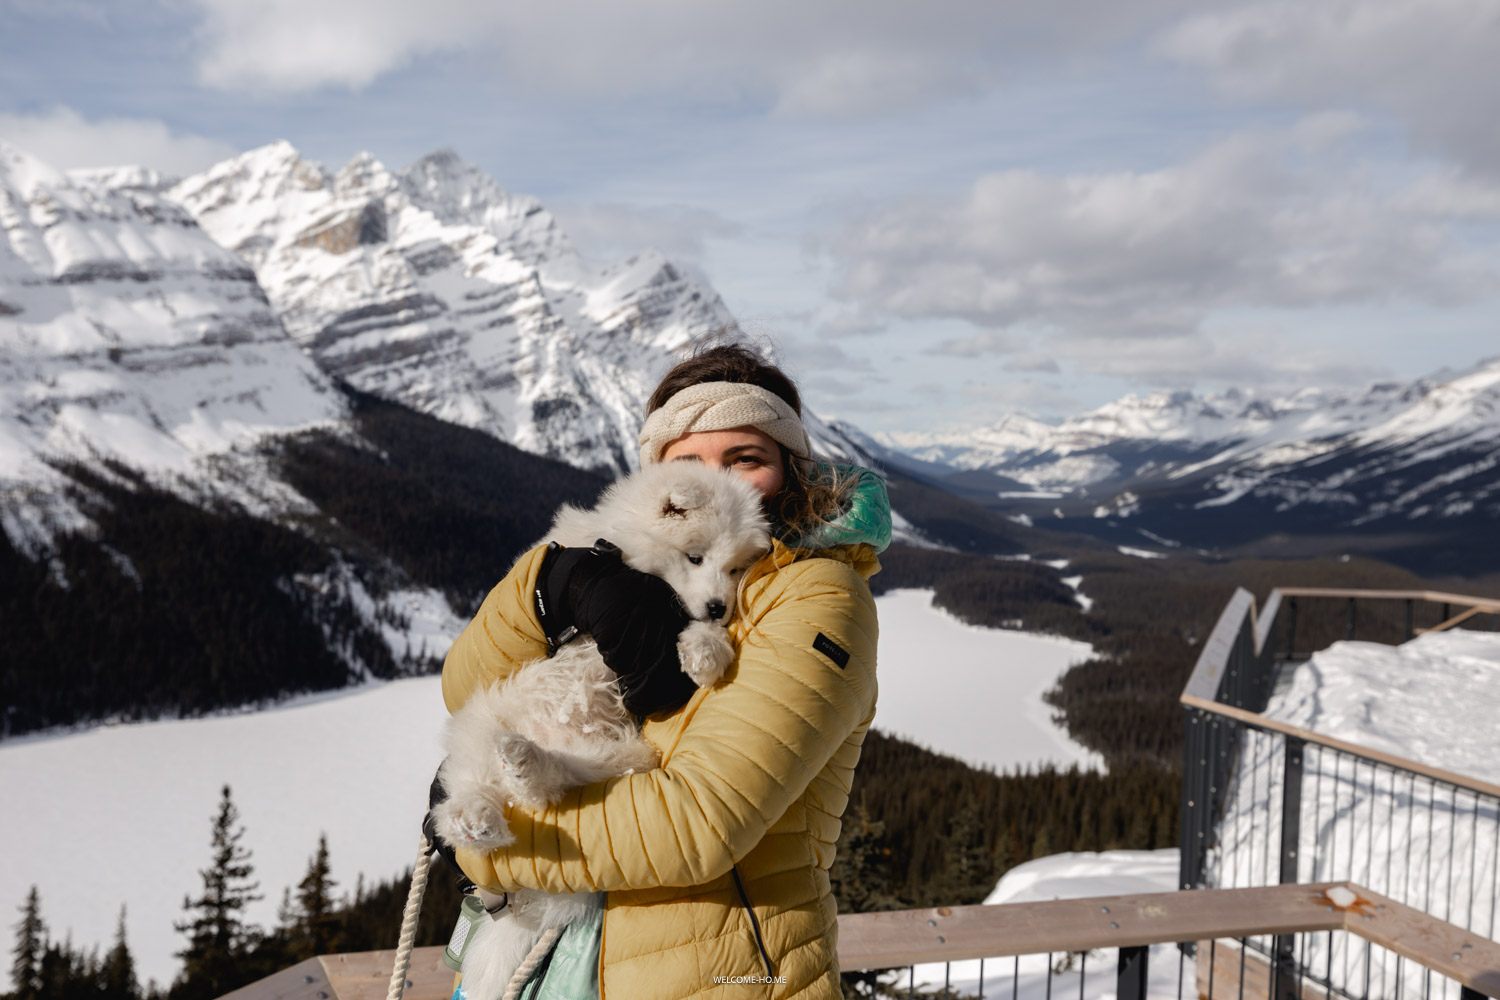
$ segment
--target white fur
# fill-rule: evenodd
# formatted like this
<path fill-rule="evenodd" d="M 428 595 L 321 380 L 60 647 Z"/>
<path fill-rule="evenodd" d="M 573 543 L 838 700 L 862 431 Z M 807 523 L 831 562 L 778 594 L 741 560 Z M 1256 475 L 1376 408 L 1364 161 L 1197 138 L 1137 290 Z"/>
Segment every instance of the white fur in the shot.
<path fill-rule="evenodd" d="M 557 802 L 568 789 L 658 766 L 659 754 L 637 731 L 614 677 L 591 640 L 581 638 L 563 646 L 554 656 L 525 664 L 502 683 L 477 691 L 448 722 L 443 739 L 448 755 L 438 774 L 449 797 L 433 811 L 439 835 L 454 845 L 490 851 L 514 842 L 504 814 L 511 803 L 535 809 Z M 611 485 L 591 511 L 564 505 L 546 539 L 584 548 L 603 538 L 619 547 L 625 564 L 668 581 L 694 619 L 679 637 L 678 651 L 684 669 L 700 687 L 717 682 L 735 654 L 723 627 L 733 617 L 738 584 L 744 571 L 769 548 L 769 533 L 758 492 L 732 474 L 689 461 L 652 465 Z M 555 896 L 526 890 L 512 894 L 497 920 L 485 921 L 465 957 L 464 992 L 473 1000 L 492 1000 L 502 994 L 511 976 L 543 931 L 585 917 L 601 902 L 597 893 Z"/>

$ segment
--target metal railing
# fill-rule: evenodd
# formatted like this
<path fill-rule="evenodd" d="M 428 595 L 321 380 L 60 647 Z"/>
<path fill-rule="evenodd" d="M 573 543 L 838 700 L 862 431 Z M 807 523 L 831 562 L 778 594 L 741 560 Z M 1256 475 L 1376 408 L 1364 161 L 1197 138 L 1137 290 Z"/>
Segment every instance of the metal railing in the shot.
<path fill-rule="evenodd" d="M 1404 622 L 1376 619 L 1393 638 L 1454 627 L 1486 614 L 1500 614 L 1500 602 L 1441 593 L 1313 590 L 1274 590 L 1258 615 L 1251 594 L 1238 590 L 1219 619 L 1184 692 L 1185 730 L 1180 886 L 1234 888 L 1338 879 L 1357 880 L 1400 902 L 1493 938 L 1500 904 L 1500 786 L 1277 721 L 1261 714 L 1275 687 L 1282 664 L 1297 658 L 1297 597 L 1334 598 L 1346 604 L 1346 635 L 1354 637 L 1358 623 L 1357 600 L 1405 601 Z M 1249 949 L 1288 963 L 1326 992 L 1355 997 L 1368 995 L 1372 975 L 1387 982 L 1398 973 L 1331 940 L 1300 943 L 1281 937 L 1250 939 Z M 1434 628 L 1415 628 L 1415 607 L 1423 601 L 1442 606 Z"/>
<path fill-rule="evenodd" d="M 1027 1000 L 1154 1000 L 1213 999 L 1319 1000 L 1328 994 L 1294 964 L 1264 961 L 1252 948 L 1257 937 L 1291 940 L 1305 955 L 1317 941 L 1332 941 L 1339 952 L 1361 955 L 1371 969 L 1394 968 L 1392 977 L 1368 976 L 1358 997 L 1385 1000 L 1442 997 L 1463 1000 L 1500 996 L 1500 945 L 1351 883 L 1327 883 L 1230 890 L 1210 890 L 995 905 L 963 906 L 839 916 L 839 963 L 843 971 L 885 970 L 863 978 L 858 995 Z M 236 1000 L 373 1000 L 384 997 L 392 951 L 315 957 L 228 995 Z M 441 947 L 416 950 L 405 995 L 408 1000 L 445 1000 L 453 991 L 453 973 L 441 964 Z M 770 996 L 773 988 L 749 983 L 732 987 L 735 996 Z M 1198 944 L 1196 958 L 1188 958 L 1186 943 Z"/>

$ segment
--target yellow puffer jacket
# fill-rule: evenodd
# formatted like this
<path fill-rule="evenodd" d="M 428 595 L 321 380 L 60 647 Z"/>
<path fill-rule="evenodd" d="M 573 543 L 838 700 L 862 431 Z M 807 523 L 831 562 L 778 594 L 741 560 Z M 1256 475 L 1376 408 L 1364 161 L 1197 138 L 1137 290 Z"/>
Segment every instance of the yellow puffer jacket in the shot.
<path fill-rule="evenodd" d="M 513 808 L 510 818 L 517 842 L 488 856 L 460 851 L 459 862 L 473 881 L 496 892 L 524 888 L 554 892 L 607 891 L 600 962 L 600 1000 L 666 1000 L 689 997 L 830 999 L 839 997 L 836 908 L 828 877 L 854 770 L 876 703 L 877 612 L 866 581 L 879 567 L 874 546 L 858 543 L 812 552 L 779 544 L 751 570 L 744 592 L 744 621 L 730 627 L 740 653 L 724 679 L 677 710 L 647 718 L 641 731 L 662 753 L 662 767 L 572 791 L 556 806 L 535 814 Z M 478 687 L 497 681 L 527 661 L 545 655 L 545 640 L 534 614 L 532 596 L 544 549 L 529 552 L 491 593 L 447 655 L 443 673 L 444 698 L 452 712 Z M 764 977 L 772 981 L 715 984 L 715 977 Z"/>

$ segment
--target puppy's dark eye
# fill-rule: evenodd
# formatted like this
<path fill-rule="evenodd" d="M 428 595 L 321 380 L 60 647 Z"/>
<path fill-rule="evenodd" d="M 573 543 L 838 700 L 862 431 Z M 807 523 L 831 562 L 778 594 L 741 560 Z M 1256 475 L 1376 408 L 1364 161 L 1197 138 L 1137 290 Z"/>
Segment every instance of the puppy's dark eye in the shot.
<path fill-rule="evenodd" d="M 729 575 L 734 576 L 739 575 L 744 570 L 738 568 L 732 569 L 729 573 Z"/>
<path fill-rule="evenodd" d="M 699 555 L 693 555 L 689 554 L 686 557 L 689 562 L 694 565 L 701 565 L 703 562 L 703 556 Z"/>

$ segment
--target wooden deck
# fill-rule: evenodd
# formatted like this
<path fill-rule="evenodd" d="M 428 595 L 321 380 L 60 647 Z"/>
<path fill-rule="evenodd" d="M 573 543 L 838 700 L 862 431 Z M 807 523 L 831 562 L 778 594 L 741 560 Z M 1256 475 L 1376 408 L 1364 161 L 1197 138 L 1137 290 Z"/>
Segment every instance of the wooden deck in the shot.
<path fill-rule="evenodd" d="M 1229 890 L 1204 890 L 984 906 L 947 907 L 840 916 L 840 963 L 845 970 L 894 967 L 971 959 L 1317 931 L 1345 931 L 1386 948 L 1486 996 L 1500 998 L 1500 945 L 1348 882 Z M 384 1000 L 394 958 L 393 950 L 318 957 L 308 960 L 227 995 L 234 1000 Z M 416 950 L 405 995 L 408 1000 L 448 1000 L 454 989 L 454 973 L 441 963 L 441 947 Z M 1334 904 L 1328 892 L 1337 885 L 1349 889 L 1354 902 L 1342 907 Z M 1245 996 L 1264 996 L 1264 983 L 1257 994 L 1247 962 Z M 1215 963 L 1224 972 L 1231 964 L 1227 958 Z"/>

